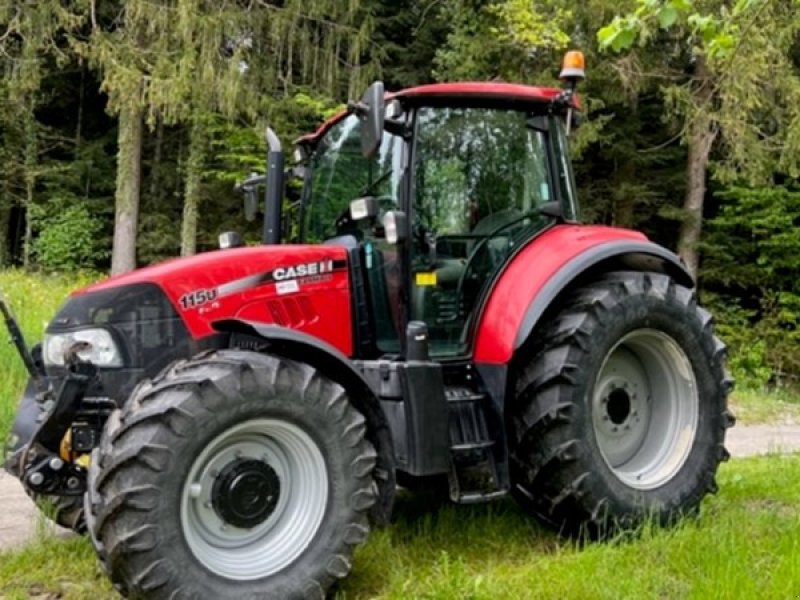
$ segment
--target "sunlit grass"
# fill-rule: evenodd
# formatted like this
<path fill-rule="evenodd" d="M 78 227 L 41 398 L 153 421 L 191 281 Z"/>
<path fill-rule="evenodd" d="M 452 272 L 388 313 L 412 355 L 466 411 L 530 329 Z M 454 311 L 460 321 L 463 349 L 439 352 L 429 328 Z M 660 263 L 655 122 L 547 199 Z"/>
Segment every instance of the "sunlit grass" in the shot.
<path fill-rule="evenodd" d="M 800 393 L 786 389 L 773 390 L 768 392 L 744 385 L 732 393 L 730 400 L 731 409 L 736 416 L 738 423 L 743 424 L 769 423 L 780 424 L 791 423 L 800 424 Z"/>

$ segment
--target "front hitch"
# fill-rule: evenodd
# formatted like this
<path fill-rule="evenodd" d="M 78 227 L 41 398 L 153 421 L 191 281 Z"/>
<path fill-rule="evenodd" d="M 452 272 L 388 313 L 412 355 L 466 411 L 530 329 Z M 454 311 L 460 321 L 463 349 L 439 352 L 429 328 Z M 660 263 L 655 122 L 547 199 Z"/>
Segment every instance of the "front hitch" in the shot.
<path fill-rule="evenodd" d="M 97 368 L 91 363 L 80 360 L 75 352 L 68 351 L 72 359 L 68 364 L 67 372 L 57 395 L 53 400 L 48 393 L 42 407 L 39 425 L 19 455 L 20 479 L 32 492 L 62 495 L 80 495 L 85 491 L 86 469 L 76 464 L 65 462 L 60 455 L 60 446 L 81 405 L 86 391 L 97 376 Z"/>
<path fill-rule="evenodd" d="M 5 453 L 4 464 L 7 471 L 20 479 L 27 488 L 36 493 L 64 495 L 80 495 L 85 491 L 86 471 L 82 466 L 65 461 L 60 452 L 61 443 L 80 408 L 87 389 L 97 376 L 97 368 L 91 363 L 81 359 L 79 353 L 86 349 L 86 342 L 76 342 L 65 353 L 66 374 L 57 393 L 46 383 L 43 373 L 26 344 L 13 313 L 4 298 L 0 294 L 0 309 L 10 336 L 30 376 L 30 381 L 24 397 L 13 432 Z M 26 438 L 20 440 L 20 433 Z"/>

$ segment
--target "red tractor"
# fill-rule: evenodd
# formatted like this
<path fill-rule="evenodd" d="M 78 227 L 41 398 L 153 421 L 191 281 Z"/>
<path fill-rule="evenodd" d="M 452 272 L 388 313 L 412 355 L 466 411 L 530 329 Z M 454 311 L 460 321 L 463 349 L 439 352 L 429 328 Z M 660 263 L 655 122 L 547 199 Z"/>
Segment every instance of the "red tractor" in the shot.
<path fill-rule="evenodd" d="M 725 346 L 713 335 L 711 315 L 697 305 L 692 279 L 675 255 L 633 231 L 582 224 L 566 140 L 577 106 L 574 83 L 584 75 L 581 61 L 565 65 L 563 90 L 502 83 L 432 84 L 387 94 L 378 82 L 360 100 L 297 142 L 295 175 L 303 178 L 302 199 L 283 205 L 283 158 L 277 138 L 270 134 L 263 246 L 243 247 L 236 235 L 223 236 L 225 249 L 170 261 L 114 278 L 73 293 L 49 325 L 43 342 L 29 352 L 10 324 L 31 375 L 8 447 L 6 466 L 33 496 L 51 499 L 56 520 L 76 529 L 87 527 L 104 566 L 121 592 L 137 598 L 321 598 L 335 581 L 349 574 L 353 549 L 367 539 L 371 524 L 389 521 L 396 487 L 445 482 L 453 503 L 477 503 L 512 495 L 529 513 L 562 532 L 595 537 L 651 519 L 665 523 L 697 510 L 703 496 L 713 491 L 727 427 L 734 423 L 726 407 Z M 244 183 L 251 210 L 258 177 Z"/>

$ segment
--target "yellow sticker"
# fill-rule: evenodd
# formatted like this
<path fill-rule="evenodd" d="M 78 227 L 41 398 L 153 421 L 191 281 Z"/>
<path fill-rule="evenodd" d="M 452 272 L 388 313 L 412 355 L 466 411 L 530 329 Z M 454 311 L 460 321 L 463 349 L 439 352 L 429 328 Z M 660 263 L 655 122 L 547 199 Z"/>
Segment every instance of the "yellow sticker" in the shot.
<path fill-rule="evenodd" d="M 437 286 L 437 278 L 435 272 L 417 272 L 415 281 L 417 286 Z"/>

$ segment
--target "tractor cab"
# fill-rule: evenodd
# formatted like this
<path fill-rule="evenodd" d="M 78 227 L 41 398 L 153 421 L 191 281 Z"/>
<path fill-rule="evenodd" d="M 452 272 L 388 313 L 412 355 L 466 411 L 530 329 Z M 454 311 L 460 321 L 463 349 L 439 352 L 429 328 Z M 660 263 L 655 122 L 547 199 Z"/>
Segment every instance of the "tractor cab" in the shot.
<path fill-rule="evenodd" d="M 379 82 L 349 111 L 328 121 L 314 134 L 299 140 L 305 176 L 298 228 L 301 243 L 341 243 L 362 248 L 361 265 L 373 323 L 375 353 L 382 354 L 402 353 L 407 322 L 422 321 L 428 325 L 430 354 L 437 359 L 468 356 L 476 317 L 487 292 L 510 258 L 530 240 L 557 222 L 577 220 L 578 206 L 568 153 L 565 116 L 572 103 L 565 101 L 561 90 L 500 83 L 439 84 L 423 86 L 388 95 L 385 109 Z"/>

